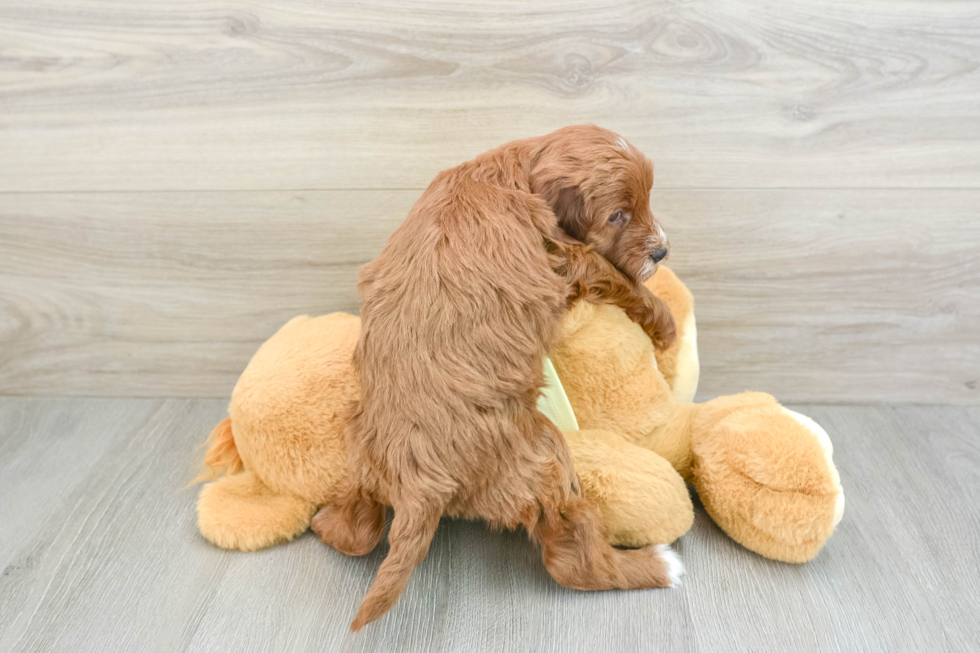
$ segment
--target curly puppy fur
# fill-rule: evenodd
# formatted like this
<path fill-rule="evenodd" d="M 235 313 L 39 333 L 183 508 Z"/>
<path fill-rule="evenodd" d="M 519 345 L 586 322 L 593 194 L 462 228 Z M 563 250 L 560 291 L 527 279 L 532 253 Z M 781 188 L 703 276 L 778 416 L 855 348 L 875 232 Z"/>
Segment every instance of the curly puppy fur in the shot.
<path fill-rule="evenodd" d="M 653 164 L 618 135 L 594 126 L 575 126 L 541 137 L 512 142 L 438 175 L 375 260 L 361 269 L 362 327 L 353 360 L 361 379 L 361 394 L 348 428 L 353 491 L 337 505 L 323 508 L 314 527 L 323 541 L 349 553 L 367 553 L 380 540 L 383 504 L 394 507 L 389 552 L 351 627 L 356 630 L 384 614 L 399 599 L 413 570 L 424 558 L 442 515 L 484 519 L 494 527 L 512 529 L 522 525 L 541 546 L 546 569 L 561 585 L 584 590 L 662 587 L 676 583 L 676 559 L 665 549 L 616 550 L 602 538 L 595 514 L 580 493 L 568 446 L 557 428 L 536 409 L 542 378 L 542 356 L 557 341 L 563 313 L 571 301 L 581 298 L 620 305 L 663 347 L 675 336 L 669 310 L 641 285 L 667 251 L 666 237 L 648 208 Z"/>

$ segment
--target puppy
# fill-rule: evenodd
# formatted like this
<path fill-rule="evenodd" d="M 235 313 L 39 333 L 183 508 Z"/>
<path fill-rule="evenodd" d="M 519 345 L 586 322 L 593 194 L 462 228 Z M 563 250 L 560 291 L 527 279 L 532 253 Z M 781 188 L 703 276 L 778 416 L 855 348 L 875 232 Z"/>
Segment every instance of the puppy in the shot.
<path fill-rule="evenodd" d="M 362 388 L 348 428 L 352 489 L 337 505 L 323 508 L 314 518 L 314 528 L 323 541 L 352 556 L 370 552 L 382 537 L 385 506 L 394 507 L 389 552 L 352 625 L 354 631 L 384 614 L 399 599 L 414 568 L 424 559 L 442 515 L 485 520 L 494 527 L 512 529 L 522 525 L 541 546 L 546 570 L 563 586 L 585 590 L 665 587 L 676 583 L 683 566 L 668 546 L 629 551 L 613 549 L 602 537 L 592 508 L 581 496 L 570 453 L 560 431 L 535 408 L 543 382 L 542 357 L 558 339 L 564 309 L 577 298 L 619 304 L 663 347 L 675 336 L 669 311 L 640 285 L 667 253 L 667 239 L 649 209 L 652 163 L 620 137 L 596 126 L 575 126 L 541 137 L 512 142 L 438 175 L 376 259 L 361 269 L 362 326 L 354 357 Z"/>

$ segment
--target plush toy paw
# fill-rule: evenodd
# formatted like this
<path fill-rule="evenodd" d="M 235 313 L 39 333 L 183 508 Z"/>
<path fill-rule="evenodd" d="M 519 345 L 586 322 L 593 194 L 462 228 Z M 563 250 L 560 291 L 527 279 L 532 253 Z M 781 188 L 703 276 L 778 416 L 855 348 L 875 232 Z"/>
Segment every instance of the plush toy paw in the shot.
<path fill-rule="evenodd" d="M 694 484 L 709 515 L 735 540 L 747 548 L 767 557 L 788 562 L 801 563 L 813 558 L 830 536 L 843 514 L 844 498 L 838 473 L 833 463 L 831 442 L 825 431 L 811 419 L 782 407 L 768 394 L 744 393 L 717 399 L 702 405 L 695 420 L 692 436 Z"/>
<path fill-rule="evenodd" d="M 203 536 L 219 547 L 247 551 L 256 551 L 290 540 L 306 531 L 316 507 L 313 503 L 296 496 L 276 493 L 263 484 L 252 471 L 245 472 L 223 477 L 205 485 L 200 494 L 197 506 L 198 512 L 198 526 Z"/>
<path fill-rule="evenodd" d="M 673 542 L 687 532 L 693 523 L 693 506 L 685 482 L 667 460 L 649 450 L 629 443 L 620 434 L 599 430 L 563 431 L 572 454 L 575 468 L 581 482 L 583 496 L 596 508 L 605 538 L 614 546 L 637 548 Z"/>

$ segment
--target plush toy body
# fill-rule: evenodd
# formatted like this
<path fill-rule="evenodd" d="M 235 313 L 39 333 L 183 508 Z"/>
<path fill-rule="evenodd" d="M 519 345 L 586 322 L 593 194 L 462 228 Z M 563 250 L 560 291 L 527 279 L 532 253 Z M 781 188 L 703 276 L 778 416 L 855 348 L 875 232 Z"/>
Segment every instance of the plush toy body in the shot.
<path fill-rule="evenodd" d="M 843 514 L 843 496 L 828 437 L 813 420 L 783 408 L 769 394 L 745 393 L 693 404 L 699 371 L 692 296 L 671 271 L 663 267 L 647 285 L 670 306 L 678 326 L 678 340 L 667 350 L 656 353 L 646 334 L 617 307 L 579 302 L 565 316 L 562 339 L 550 355 L 580 427 L 565 432 L 586 497 L 597 507 L 607 539 L 615 545 L 634 546 L 673 542 L 693 524 L 693 509 L 686 482 L 694 484 L 709 515 L 736 541 L 766 557 L 800 563 L 816 555 Z M 347 486 L 347 457 L 344 425 L 349 405 L 359 395 L 358 381 L 350 361 L 360 328 L 357 317 L 337 313 L 315 318 L 303 316 L 291 320 L 260 348 L 234 388 L 228 418 L 213 431 L 206 461 L 213 470 L 227 475 L 203 487 L 198 504 L 199 528 L 206 538 L 224 548 L 256 550 L 290 539 L 305 531 L 318 507 L 332 502 Z"/>

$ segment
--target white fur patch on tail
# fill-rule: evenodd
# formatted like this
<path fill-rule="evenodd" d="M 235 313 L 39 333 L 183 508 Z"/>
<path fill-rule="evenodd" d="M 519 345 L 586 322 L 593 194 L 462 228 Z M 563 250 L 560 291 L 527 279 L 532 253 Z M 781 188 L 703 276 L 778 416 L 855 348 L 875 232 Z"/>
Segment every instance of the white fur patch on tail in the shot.
<path fill-rule="evenodd" d="M 677 587 L 681 585 L 681 578 L 686 572 L 684 565 L 680 557 L 670 546 L 663 544 L 659 544 L 654 547 L 655 550 L 664 561 L 667 566 L 667 572 L 671 582 L 671 587 Z"/>

